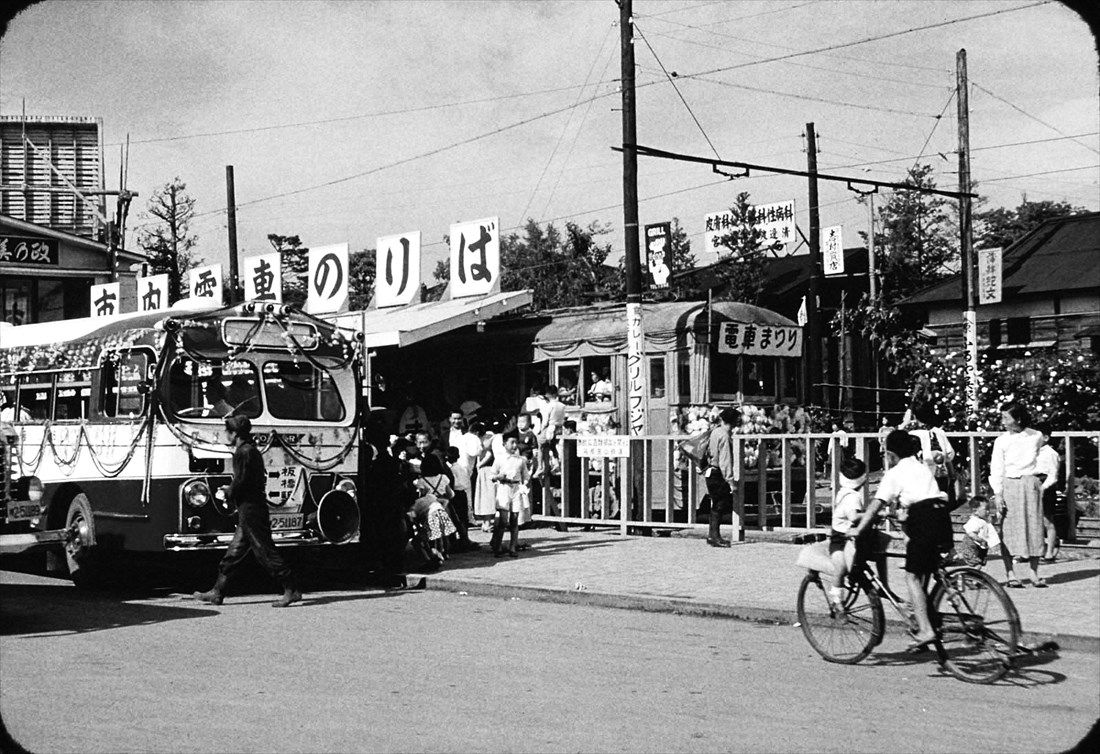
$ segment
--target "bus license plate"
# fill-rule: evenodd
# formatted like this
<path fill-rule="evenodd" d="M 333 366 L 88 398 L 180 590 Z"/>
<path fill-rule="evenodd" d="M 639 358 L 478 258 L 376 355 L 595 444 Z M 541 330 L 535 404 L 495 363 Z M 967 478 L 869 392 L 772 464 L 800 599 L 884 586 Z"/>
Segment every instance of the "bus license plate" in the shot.
<path fill-rule="evenodd" d="M 270 517 L 272 531 L 301 529 L 303 525 L 303 514 L 271 514 Z"/>
<path fill-rule="evenodd" d="M 6 515 L 6 522 L 26 521 L 39 516 L 41 509 L 39 504 L 35 503 L 25 503 L 23 504 L 9 504 Z"/>

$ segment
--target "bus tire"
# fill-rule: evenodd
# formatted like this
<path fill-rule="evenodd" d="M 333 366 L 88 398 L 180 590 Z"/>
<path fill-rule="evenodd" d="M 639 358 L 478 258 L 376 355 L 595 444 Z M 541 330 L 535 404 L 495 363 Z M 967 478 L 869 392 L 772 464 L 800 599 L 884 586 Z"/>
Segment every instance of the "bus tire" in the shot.
<path fill-rule="evenodd" d="M 85 494 L 79 493 L 71 500 L 65 519 L 65 527 L 73 531 L 74 537 L 64 546 L 64 555 L 70 578 L 76 586 L 83 588 L 93 588 L 101 584 L 102 570 L 97 568 L 97 558 L 94 519 L 90 502 Z"/>

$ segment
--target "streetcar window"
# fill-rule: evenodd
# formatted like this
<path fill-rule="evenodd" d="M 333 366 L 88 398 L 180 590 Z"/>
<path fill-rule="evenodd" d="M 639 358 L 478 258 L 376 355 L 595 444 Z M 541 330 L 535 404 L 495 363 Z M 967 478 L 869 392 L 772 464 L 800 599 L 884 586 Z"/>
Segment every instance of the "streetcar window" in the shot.
<path fill-rule="evenodd" d="M 314 421 L 341 421 L 345 415 L 345 408 L 337 387 L 331 375 L 314 367 L 310 362 L 266 362 L 263 368 L 264 386 L 269 411 L 275 418 Z"/>
<path fill-rule="evenodd" d="M 118 354 L 116 360 L 108 360 L 103 366 L 101 383 L 100 406 L 105 416 L 113 418 L 132 418 L 143 414 L 145 407 L 145 388 L 148 371 L 148 355 L 144 353 L 127 353 Z"/>
<path fill-rule="evenodd" d="M 257 371 L 255 365 L 243 360 L 233 360 L 222 363 L 204 363 L 181 357 L 173 363 L 169 371 L 169 403 L 172 413 L 182 418 L 206 418 L 218 419 L 231 414 L 245 415 L 253 419 L 262 413 L 262 403 L 259 392 Z"/>
<path fill-rule="evenodd" d="M 51 418 L 52 375 L 25 375 L 19 379 L 19 414 L 22 421 L 47 421 Z"/>
<path fill-rule="evenodd" d="M 81 371 L 62 372 L 57 375 L 53 415 L 54 421 L 74 421 L 86 419 L 88 415 L 91 390 L 90 372 Z"/>

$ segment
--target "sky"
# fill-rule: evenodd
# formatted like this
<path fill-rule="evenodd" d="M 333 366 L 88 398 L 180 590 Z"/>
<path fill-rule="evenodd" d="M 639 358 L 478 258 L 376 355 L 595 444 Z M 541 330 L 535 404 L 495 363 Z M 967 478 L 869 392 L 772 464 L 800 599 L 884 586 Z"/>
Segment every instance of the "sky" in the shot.
<path fill-rule="evenodd" d="M 422 231 L 425 278 L 448 252 L 443 240 L 452 223 L 497 216 L 506 232 L 527 221 L 602 225 L 617 259 L 623 247 L 622 156 L 611 148 L 622 142 L 618 10 L 613 0 L 304 1 L 43 0 L 12 18 L 0 42 L 0 114 L 95 116 L 103 119 L 107 188 L 117 188 L 121 145 L 129 137 L 128 189 L 139 192 L 129 213 L 130 248 L 152 191 L 179 176 L 196 202 L 197 254 L 208 262 L 228 263 L 225 170 L 234 167 L 239 255 L 269 253 L 268 234 L 299 235 L 307 247 L 348 242 L 352 251 L 375 247 L 375 238 L 412 230 Z M 1095 44 L 1086 23 L 1060 3 L 1031 0 L 724 0 L 634 0 L 638 143 L 668 151 L 805 170 L 805 127 L 815 123 L 819 171 L 899 182 L 918 157 L 934 167 L 938 187 L 957 190 L 956 52 L 967 50 L 973 176 L 989 207 L 1015 207 L 1022 199 L 1063 201 L 1100 210 L 1100 88 Z M 807 179 L 756 172 L 734 181 L 715 175 L 708 166 L 642 157 L 637 174 L 641 224 L 679 219 L 702 260 L 705 215 L 728 208 L 741 190 L 760 204 L 794 199 L 799 227 L 808 235 Z M 855 246 L 869 222 L 867 209 L 841 182 L 820 184 L 821 225 L 843 225 L 845 246 Z"/>

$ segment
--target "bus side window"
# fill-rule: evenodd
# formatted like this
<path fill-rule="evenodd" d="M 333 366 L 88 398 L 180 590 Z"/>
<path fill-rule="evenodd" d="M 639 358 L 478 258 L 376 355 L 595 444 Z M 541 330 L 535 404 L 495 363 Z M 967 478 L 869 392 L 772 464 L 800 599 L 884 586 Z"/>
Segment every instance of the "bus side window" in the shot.
<path fill-rule="evenodd" d="M 53 417 L 55 421 L 75 421 L 88 418 L 90 396 L 91 392 L 90 372 L 85 371 L 61 372 L 57 378 Z"/>
<path fill-rule="evenodd" d="M 53 375 L 49 374 L 31 375 L 20 376 L 18 397 L 19 409 L 19 414 L 22 420 L 31 421 L 48 421 L 51 417 L 51 411 L 53 388 Z"/>
<path fill-rule="evenodd" d="M 100 397 L 100 405 L 104 415 L 113 418 L 126 418 L 142 415 L 145 407 L 145 392 L 143 388 L 148 365 L 147 354 L 126 352 L 119 354 L 117 361 L 104 362 L 101 380 L 102 389 Z"/>

